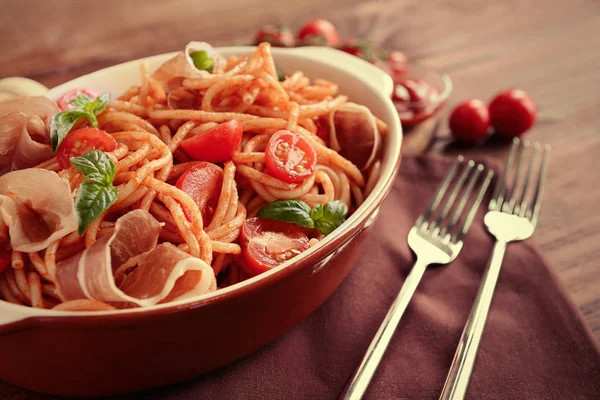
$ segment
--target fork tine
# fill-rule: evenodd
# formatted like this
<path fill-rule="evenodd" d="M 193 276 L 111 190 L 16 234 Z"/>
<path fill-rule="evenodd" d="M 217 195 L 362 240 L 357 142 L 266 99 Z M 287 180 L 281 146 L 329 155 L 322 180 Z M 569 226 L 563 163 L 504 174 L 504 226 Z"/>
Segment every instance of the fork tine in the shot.
<path fill-rule="evenodd" d="M 480 188 L 476 198 L 471 207 L 459 232 L 454 234 L 452 238 L 452 242 L 457 242 L 463 240 L 471 225 L 478 209 L 488 188 L 494 173 L 492 170 L 489 170 Z"/>
<path fill-rule="evenodd" d="M 459 155 L 443 181 L 440 185 L 431 202 L 425 212 L 420 215 L 417 220 L 416 226 L 420 227 L 423 223 L 428 221 L 431 215 L 437 208 L 445 193 L 454 176 L 458 167 L 464 159 L 463 155 Z"/>
<path fill-rule="evenodd" d="M 515 204 L 514 214 L 524 218 L 527 207 L 527 203 L 526 198 L 527 194 L 530 190 L 530 187 L 532 182 L 533 168 L 538 156 L 539 151 L 541 146 L 539 142 L 535 142 L 533 148 L 526 174 L 526 179 L 519 201 Z"/>
<path fill-rule="evenodd" d="M 430 227 L 430 228 L 434 229 L 439 228 L 442 223 L 447 216 L 451 208 L 463 185 L 471 170 L 475 165 L 474 161 L 469 160 L 466 167 L 463 170 L 461 174 L 450 195 L 446 201 L 441 213 L 436 220 Z"/>
<path fill-rule="evenodd" d="M 512 140 L 513 142 L 503 170 L 497 182 L 491 199 L 489 205 L 489 210 L 500 210 L 502 206 L 504 198 L 505 185 L 505 181 L 511 167 L 518 147 L 520 143 L 520 139 L 516 138 Z"/>
<path fill-rule="evenodd" d="M 456 223 L 461 215 L 473 189 L 477 180 L 484 168 L 483 164 L 479 164 L 474 172 L 471 176 L 468 183 L 466 188 L 457 206 L 453 212 L 447 225 L 442 228 L 440 232 L 440 235 L 442 238 L 446 236 L 447 232 L 452 232 Z"/>
<path fill-rule="evenodd" d="M 537 224 L 539 214 L 542 198 L 543 189 L 546 173 L 550 149 L 550 145 L 546 144 L 544 148 L 542 160 L 538 177 L 537 184 L 532 200 L 531 205 L 533 208 L 527 210 L 526 217 L 530 219 L 532 224 L 535 228 Z"/>
<path fill-rule="evenodd" d="M 512 213 L 516 201 L 517 193 L 519 187 L 519 183 L 522 179 L 520 172 L 523 163 L 527 154 L 530 144 L 529 140 L 524 140 L 520 149 L 520 153 L 517 162 L 513 178 L 512 179 L 512 184 L 509 184 L 509 191 L 505 198 L 509 202 L 505 202 L 502 207 L 502 211 L 505 212 Z"/>

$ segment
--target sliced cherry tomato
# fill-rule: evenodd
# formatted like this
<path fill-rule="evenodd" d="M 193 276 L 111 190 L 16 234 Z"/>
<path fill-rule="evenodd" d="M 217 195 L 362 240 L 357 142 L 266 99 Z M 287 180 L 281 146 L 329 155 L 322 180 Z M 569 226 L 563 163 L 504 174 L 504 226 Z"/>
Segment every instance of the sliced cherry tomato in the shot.
<path fill-rule="evenodd" d="M 458 140 L 467 143 L 474 143 L 486 137 L 488 132 L 490 119 L 488 110 L 486 104 L 482 101 L 477 99 L 473 99 L 457 106 L 453 111 L 450 117 L 449 122 L 450 128 L 454 137 Z"/>
<path fill-rule="evenodd" d="M 222 169 L 214 164 L 207 162 L 202 162 L 197 165 L 193 166 L 180 176 L 176 183 L 177 187 L 189 195 L 196 203 L 202 214 L 204 226 L 210 224 L 217 206 L 222 186 L 223 178 L 223 173 Z"/>
<path fill-rule="evenodd" d="M 306 44 L 317 45 L 325 45 L 334 46 L 338 45 L 340 41 L 339 34 L 335 26 L 329 21 L 322 19 L 316 19 L 310 21 L 301 27 L 297 35 L 298 39 Z"/>
<path fill-rule="evenodd" d="M 70 157 L 78 157 L 91 150 L 101 150 L 107 152 L 112 151 L 117 147 L 117 143 L 113 137 L 104 131 L 96 128 L 84 128 L 70 132 L 59 146 L 56 153 L 59 166 L 63 169 L 71 167 Z"/>
<path fill-rule="evenodd" d="M 494 128 L 495 132 L 503 136 L 511 137 L 516 137 L 520 136 L 530 128 L 536 120 L 537 108 L 533 98 L 525 91 L 518 89 L 512 89 L 499 93 L 490 104 L 489 109 L 491 123 Z"/>
<path fill-rule="evenodd" d="M 269 174 L 283 181 L 290 183 L 300 183 L 312 175 L 316 166 L 317 157 L 315 149 L 312 146 L 306 139 L 298 134 L 285 130 L 280 130 L 272 135 L 267 143 L 266 150 L 265 164 Z"/>
<path fill-rule="evenodd" d="M 75 89 L 66 93 L 59 99 L 58 104 L 61 110 L 76 109 L 73 105 L 69 104 L 69 102 L 75 99 L 78 94 L 86 94 L 94 99 L 98 96 L 97 92 L 87 89 Z"/>
<path fill-rule="evenodd" d="M 295 47 L 295 38 L 293 34 L 287 26 L 281 24 L 279 25 L 267 25 L 261 28 L 261 29 L 257 34 L 255 38 L 255 44 L 257 45 L 263 42 L 269 42 L 272 46 L 279 47 Z"/>
<path fill-rule="evenodd" d="M 309 240 L 305 233 L 297 226 L 290 223 L 254 217 L 245 221 L 242 230 L 242 254 L 245 262 L 243 266 L 255 274 L 264 272 L 279 265 L 306 250 L 309 246 Z"/>
<path fill-rule="evenodd" d="M 242 139 L 243 131 L 242 121 L 232 120 L 228 122 L 222 123 L 207 131 L 194 136 L 181 142 L 181 146 L 188 155 L 195 160 L 201 161 L 220 162 L 231 160 L 233 154 L 239 147 Z"/>

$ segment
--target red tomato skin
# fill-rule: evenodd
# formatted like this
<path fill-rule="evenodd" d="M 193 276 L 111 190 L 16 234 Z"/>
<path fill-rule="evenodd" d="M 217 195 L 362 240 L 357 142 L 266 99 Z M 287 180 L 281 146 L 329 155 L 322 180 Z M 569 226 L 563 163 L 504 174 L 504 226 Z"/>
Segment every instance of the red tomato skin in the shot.
<path fill-rule="evenodd" d="M 296 40 L 293 34 L 286 26 L 280 25 L 266 25 L 256 34 L 254 42 L 256 46 L 262 42 L 269 42 L 272 46 L 277 47 L 294 47 Z"/>
<path fill-rule="evenodd" d="M 536 119 L 537 107 L 532 97 L 526 91 L 519 89 L 511 89 L 502 92 L 495 96 L 489 106 L 490 120 L 495 132 L 500 135 L 511 138 L 520 136 L 528 130 L 534 123 Z"/>
<path fill-rule="evenodd" d="M 70 158 L 80 156 L 91 150 L 101 150 L 107 152 L 113 151 L 117 147 L 117 143 L 113 137 L 104 131 L 96 128 L 84 128 L 70 132 L 64 139 L 59 146 L 56 153 L 58 163 L 61 169 L 66 169 L 71 167 Z"/>
<path fill-rule="evenodd" d="M 243 127 L 242 122 L 235 120 L 223 123 L 207 131 L 182 141 L 180 145 L 184 150 L 192 159 L 200 161 L 206 161 L 215 163 L 229 161 L 232 157 L 234 153 L 239 147 L 241 143 L 243 131 Z"/>
<path fill-rule="evenodd" d="M 242 268 L 255 275 L 269 270 L 285 262 L 287 260 L 278 260 L 270 257 L 265 246 L 257 240 L 268 234 L 272 240 L 274 235 L 281 239 L 289 242 L 290 246 L 290 250 L 296 250 L 299 254 L 309 248 L 309 240 L 305 233 L 297 226 L 290 223 L 254 217 L 246 220 L 242 228 L 241 237 L 243 264 Z"/>
<path fill-rule="evenodd" d="M 340 42 L 339 34 L 336 27 L 330 22 L 324 19 L 316 19 L 310 21 L 301 27 L 297 36 L 300 41 L 308 41 L 312 40 L 311 37 L 323 37 L 325 45 L 334 46 L 338 45 Z"/>
<path fill-rule="evenodd" d="M 179 177 L 175 186 L 190 196 L 198 206 L 202 214 L 204 225 L 208 225 L 217 206 L 222 186 L 223 178 L 223 172 L 221 168 L 209 162 L 202 162 L 192 167 Z M 185 209 L 184 209 L 187 219 L 192 220 Z"/>
<path fill-rule="evenodd" d="M 300 183 L 312 175 L 316 166 L 317 157 L 316 152 L 308 140 L 298 134 L 285 130 L 281 130 L 276 132 L 270 137 L 266 147 L 265 165 L 268 173 L 276 178 L 288 183 Z M 284 142 L 291 148 L 285 155 L 289 158 L 289 154 L 298 155 L 298 151 L 302 151 L 304 154 L 301 161 L 302 171 L 290 170 L 288 165 L 282 160 L 278 154 L 279 150 L 279 145 Z M 297 168 L 298 163 L 292 167 Z"/>
<path fill-rule="evenodd" d="M 80 89 L 74 89 L 62 95 L 58 102 L 59 109 L 64 110 L 74 109 L 76 108 L 68 103 L 74 99 L 75 99 L 76 95 L 81 93 L 86 94 L 95 99 L 99 94 L 92 90 L 82 88 Z"/>
<path fill-rule="evenodd" d="M 486 105 L 482 100 L 474 99 L 466 102 L 462 103 L 455 108 L 452 113 L 449 120 L 449 125 L 453 135 L 458 140 L 465 143 L 474 143 L 481 140 L 487 136 L 488 132 L 490 119 L 488 110 Z"/>

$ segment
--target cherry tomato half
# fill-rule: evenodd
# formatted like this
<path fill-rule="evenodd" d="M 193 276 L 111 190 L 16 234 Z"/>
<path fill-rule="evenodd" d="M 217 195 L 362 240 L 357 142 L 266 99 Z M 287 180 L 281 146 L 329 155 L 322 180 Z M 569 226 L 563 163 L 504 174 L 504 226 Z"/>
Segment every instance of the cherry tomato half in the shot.
<path fill-rule="evenodd" d="M 453 111 L 450 117 L 449 122 L 450 128 L 454 137 L 458 140 L 467 143 L 474 143 L 486 137 L 488 132 L 490 119 L 488 110 L 486 104 L 482 101 L 477 99 L 473 99 L 458 105 Z"/>
<path fill-rule="evenodd" d="M 66 93 L 59 99 L 58 104 L 62 111 L 76 108 L 72 105 L 68 103 L 75 99 L 78 94 L 86 94 L 94 99 L 98 96 L 97 92 L 87 89 L 79 88 L 81 89 L 75 89 L 70 91 Z"/>
<path fill-rule="evenodd" d="M 297 36 L 299 40 L 308 44 L 317 45 L 319 44 L 324 45 L 334 46 L 338 45 L 340 41 L 339 34 L 335 26 L 329 21 L 322 19 L 316 19 L 310 21 L 301 27 Z"/>
<path fill-rule="evenodd" d="M 255 274 L 261 273 L 273 268 L 294 257 L 309 248 L 309 240 L 305 233 L 296 225 L 290 223 L 254 217 L 245 221 L 242 230 L 242 253 L 244 262 L 243 266 Z"/>
<path fill-rule="evenodd" d="M 196 203 L 202 214 L 204 226 L 210 224 L 217 206 L 221 190 L 223 179 L 223 172 L 221 168 L 214 164 L 207 162 L 202 162 L 187 170 L 185 173 L 180 176 L 176 183 L 177 187 L 189 195 Z"/>
<path fill-rule="evenodd" d="M 254 41 L 256 45 L 260 44 L 262 42 L 269 42 L 272 46 L 279 47 L 295 47 L 295 38 L 293 34 L 287 26 L 283 25 L 268 25 L 261 28 L 261 30 L 257 33 Z"/>
<path fill-rule="evenodd" d="M 67 135 L 59 146 L 56 153 L 57 157 L 57 161 L 62 170 L 71 167 L 70 157 L 78 157 L 91 150 L 101 150 L 107 152 L 112 151 L 117 147 L 117 143 L 113 137 L 104 131 L 96 128 L 83 128 L 71 132 Z"/>
<path fill-rule="evenodd" d="M 496 133 L 508 137 L 516 137 L 520 136 L 532 126 L 536 119 L 537 108 L 533 99 L 528 93 L 523 90 L 517 89 L 512 89 L 499 93 L 493 100 L 489 106 L 490 119 Z"/>
<path fill-rule="evenodd" d="M 312 175 L 315 169 L 317 158 L 316 151 L 306 139 L 298 134 L 285 130 L 281 130 L 276 132 L 270 137 L 266 147 L 265 165 L 269 174 L 283 181 L 290 183 L 300 183 Z"/>
<path fill-rule="evenodd" d="M 242 122 L 235 120 L 222 123 L 207 131 L 194 136 L 181 142 L 181 146 L 188 155 L 195 160 L 202 161 L 207 161 L 215 163 L 231 160 L 233 154 L 239 147 L 242 139 L 243 131 L 243 127 Z"/>

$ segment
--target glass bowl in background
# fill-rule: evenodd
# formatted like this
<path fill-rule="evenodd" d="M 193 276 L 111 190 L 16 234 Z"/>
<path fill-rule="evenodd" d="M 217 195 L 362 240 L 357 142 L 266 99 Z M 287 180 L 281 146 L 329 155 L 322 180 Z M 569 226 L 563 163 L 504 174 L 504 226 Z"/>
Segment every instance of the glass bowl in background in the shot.
<path fill-rule="evenodd" d="M 392 95 L 392 99 L 399 115 L 403 128 L 412 128 L 435 115 L 443 106 L 450 95 L 453 87 L 450 77 L 445 73 L 440 72 L 433 68 L 421 65 L 408 65 L 406 71 L 399 74 L 395 74 L 394 79 L 395 87 Z"/>

